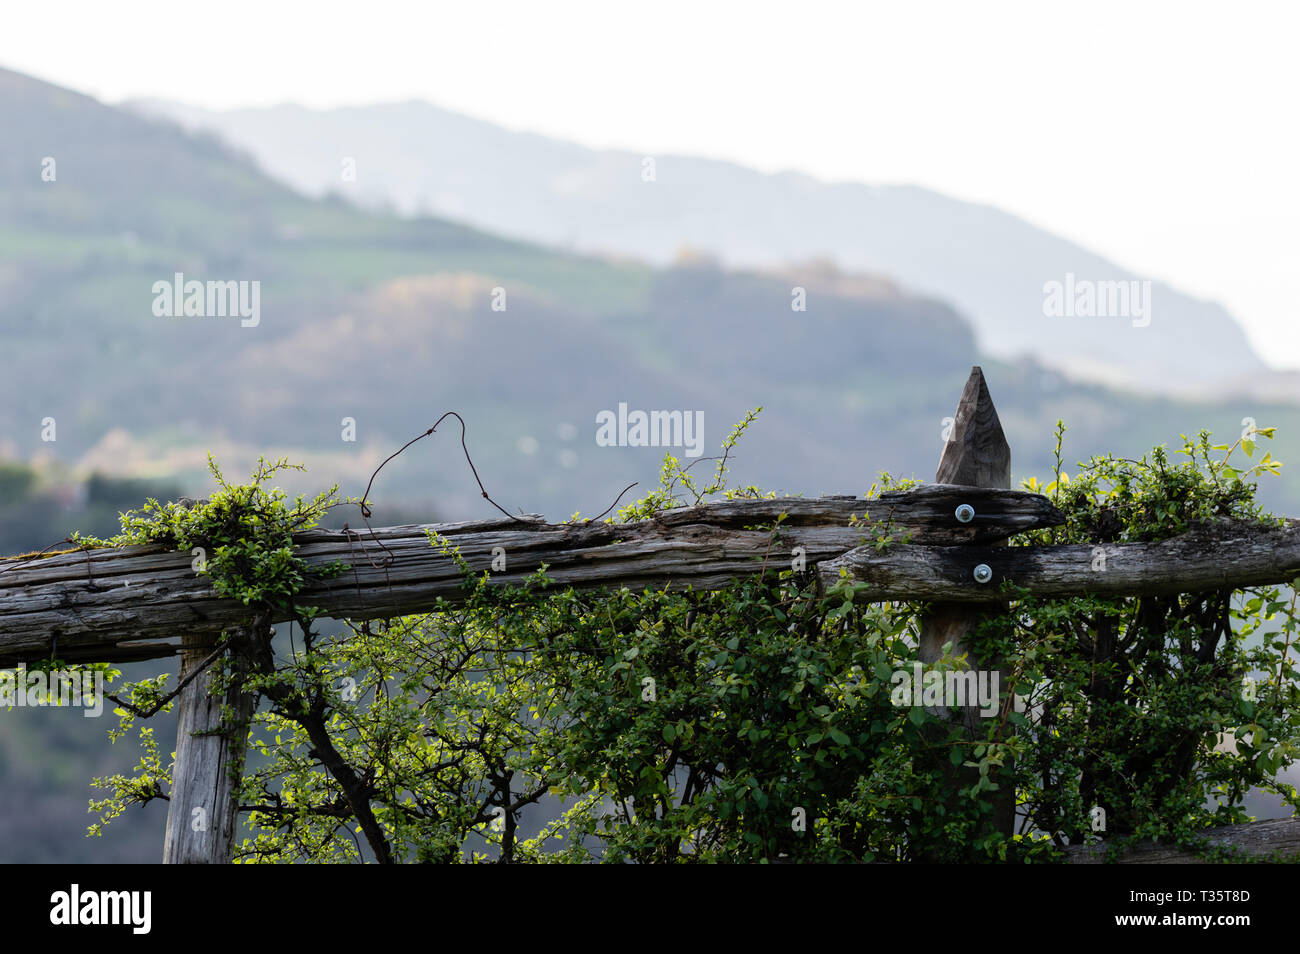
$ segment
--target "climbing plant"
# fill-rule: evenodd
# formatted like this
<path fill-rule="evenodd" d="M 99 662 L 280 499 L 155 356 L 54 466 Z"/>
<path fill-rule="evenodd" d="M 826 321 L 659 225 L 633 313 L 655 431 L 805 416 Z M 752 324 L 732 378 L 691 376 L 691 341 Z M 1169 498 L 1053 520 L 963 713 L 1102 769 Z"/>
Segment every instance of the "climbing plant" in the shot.
<path fill-rule="evenodd" d="M 1295 790 L 1274 778 L 1300 745 L 1294 657 L 1295 601 L 1278 588 L 1152 598 L 1039 600 L 1008 590 L 1009 608 L 974 635 L 974 650 L 1001 659 L 1012 676 L 994 713 L 974 735 L 894 696 L 894 676 L 916 662 L 920 605 L 867 602 L 852 581 L 821 588 L 799 562 L 764 560 L 750 577 L 710 593 L 614 588 L 580 593 L 549 580 L 544 567 L 517 586 L 492 586 L 435 533 L 429 542 L 461 568 L 465 599 L 418 615 L 364 622 L 328 620 L 298 599 L 313 570 L 293 553 L 292 533 L 313 526 L 331 506 L 365 503 L 328 493 L 291 502 L 267 483 L 288 464 L 262 462 L 248 485 L 229 485 L 212 464 L 217 489 L 206 502 L 159 505 L 124 515 L 120 537 L 91 544 L 151 543 L 202 553 L 215 590 L 248 606 L 247 624 L 225 635 L 220 692 L 235 678 L 260 701 L 249 725 L 232 718 L 228 731 L 247 732 L 251 754 L 239 794 L 246 834 L 236 853 L 239 861 L 701 861 L 1058 860 L 1067 843 L 1157 837 L 1191 845 L 1208 825 L 1243 820 L 1242 795 L 1256 785 L 1297 806 Z M 1159 447 L 1141 461 L 1094 457 L 1071 478 L 1061 469 L 1059 428 L 1054 479 L 1024 486 L 1049 495 L 1067 516 L 1062 526 L 1015 537 L 1011 545 L 1156 541 L 1219 520 L 1269 521 L 1254 503 L 1254 478 L 1279 466 L 1269 458 L 1235 469 L 1227 461 L 1238 448 L 1185 438 L 1178 465 Z M 727 487 L 729 454 L 758 411 L 731 432 L 707 482 L 668 454 L 656 488 L 606 522 L 616 523 L 723 496 L 772 496 L 756 487 Z M 145 725 L 138 727 L 143 756 L 133 773 L 95 780 L 109 795 L 91 805 L 106 822 L 130 805 L 167 796 L 170 768 Z M 118 690 L 119 738 L 143 715 L 170 705 L 166 675 Z M 1020 824 L 1010 838 L 988 828 L 989 792 L 1000 783 L 1016 785 Z M 893 528 L 858 522 L 864 543 L 895 546 Z M 969 769 L 955 800 L 947 765 Z M 931 668 L 960 670 L 967 662 L 948 654 Z M 905 485 L 886 476 L 867 495 Z M 779 542 L 783 519 L 762 526 Z"/>
<path fill-rule="evenodd" d="M 1255 785 L 1296 807 L 1296 790 L 1274 776 L 1300 754 L 1300 710 L 1292 645 L 1296 633 L 1295 590 L 1263 587 L 1236 593 L 1229 589 L 1117 599 L 1090 597 L 1046 601 L 1022 598 L 1014 606 L 1014 642 L 1022 678 L 1038 718 L 1022 727 L 1030 741 L 1019 776 L 1022 809 L 1037 827 L 1074 843 L 1104 831 L 1115 851 L 1143 837 L 1197 846 L 1196 832 L 1206 826 L 1247 821 L 1241 798 Z M 1239 447 L 1254 458 L 1254 441 L 1245 436 L 1232 445 L 1211 445 L 1208 433 L 1184 439 L 1175 464 L 1162 446 L 1140 460 L 1094 457 L 1071 479 L 1059 466 L 1062 430 L 1058 428 L 1056 476 L 1045 488 L 1029 479 L 1024 488 L 1046 492 L 1068 517 L 1064 526 L 1023 535 L 1015 542 L 1027 545 L 1070 542 L 1094 544 L 1093 570 L 1105 573 L 1105 544 L 1158 541 L 1230 521 L 1277 525 L 1255 505 L 1253 478 L 1281 467 L 1265 453 L 1258 463 L 1234 468 L 1229 459 Z M 1257 436 L 1271 438 L 1273 429 L 1261 429 Z"/>

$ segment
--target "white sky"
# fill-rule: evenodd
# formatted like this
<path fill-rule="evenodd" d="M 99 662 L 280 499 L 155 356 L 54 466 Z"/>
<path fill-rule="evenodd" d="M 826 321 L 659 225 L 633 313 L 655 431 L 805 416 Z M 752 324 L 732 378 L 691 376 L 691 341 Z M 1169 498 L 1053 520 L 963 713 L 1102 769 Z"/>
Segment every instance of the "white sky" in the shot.
<path fill-rule="evenodd" d="M 501 124 L 603 147 L 730 158 L 767 171 L 796 169 L 827 179 L 913 183 L 1006 209 L 1113 258 L 1140 274 L 1225 303 L 1243 324 L 1262 357 L 1276 367 L 1300 369 L 1300 324 L 1293 278 L 1300 260 L 1299 4 L 1107 2 L 963 3 L 661 0 L 405 2 L 117 2 L 6 3 L 0 38 L 0 64 L 112 101 L 134 96 L 159 96 L 216 108 L 298 102 L 317 107 L 417 98 Z"/>

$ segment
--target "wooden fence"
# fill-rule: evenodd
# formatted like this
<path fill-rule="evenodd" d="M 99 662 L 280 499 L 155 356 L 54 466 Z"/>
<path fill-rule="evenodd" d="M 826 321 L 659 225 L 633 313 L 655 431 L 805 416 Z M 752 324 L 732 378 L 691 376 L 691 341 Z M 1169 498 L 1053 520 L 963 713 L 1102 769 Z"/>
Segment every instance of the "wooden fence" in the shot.
<path fill-rule="evenodd" d="M 828 585 L 845 575 L 866 585 L 864 600 L 925 600 L 920 649 L 922 661 L 934 661 L 949 640 L 960 655 L 967 632 L 982 615 L 996 610 L 1003 579 L 1042 597 L 1168 593 L 1286 583 L 1300 575 L 1300 520 L 1277 529 L 1226 524 L 1159 543 L 1104 545 L 1106 573 L 1094 572 L 1094 546 L 1006 547 L 1006 537 L 1061 523 L 1064 517 L 1044 496 L 1010 490 L 1010 453 L 981 371 L 975 367 L 962 394 L 934 483 L 868 500 L 856 496 L 737 500 L 679 509 L 634 524 L 550 524 L 538 515 L 461 523 L 384 528 L 366 532 L 315 530 L 295 535 L 296 552 L 311 564 L 348 563 L 345 574 L 311 584 L 300 599 L 337 617 L 371 620 L 418 612 L 464 597 L 461 571 L 427 537 L 431 529 L 449 540 L 474 570 L 491 570 L 495 555 L 508 553 L 508 569 L 489 574 L 492 585 L 516 584 L 543 565 L 557 583 L 582 588 L 608 586 L 716 589 L 755 572 L 757 562 L 802 559 Z M 211 698 L 205 664 L 221 631 L 246 625 L 246 606 L 216 597 L 207 578 L 194 572 L 191 554 L 145 546 L 67 551 L 0 566 L 0 667 L 56 656 L 71 662 L 126 662 L 179 654 L 178 734 L 164 854 L 166 862 L 224 862 L 232 858 L 237 816 L 230 768 L 243 766 L 243 741 L 217 733 L 224 701 L 245 719 L 251 714 L 252 697 Z M 1265 850 L 1300 851 L 1299 824 L 1266 822 L 1257 839 L 1231 834 L 1225 840 Z M 1008 786 L 1002 786 L 993 823 L 1009 832 L 1014 813 Z M 882 550 L 863 541 L 884 528 L 901 541 Z M 777 543 L 767 531 L 745 529 L 774 519 L 786 513 Z M 213 823 L 196 832 L 188 822 L 199 807 Z M 1000 661 L 970 658 L 972 666 L 997 669 Z M 954 717 L 975 719 L 973 707 Z M 869 527 L 849 525 L 855 515 Z"/>

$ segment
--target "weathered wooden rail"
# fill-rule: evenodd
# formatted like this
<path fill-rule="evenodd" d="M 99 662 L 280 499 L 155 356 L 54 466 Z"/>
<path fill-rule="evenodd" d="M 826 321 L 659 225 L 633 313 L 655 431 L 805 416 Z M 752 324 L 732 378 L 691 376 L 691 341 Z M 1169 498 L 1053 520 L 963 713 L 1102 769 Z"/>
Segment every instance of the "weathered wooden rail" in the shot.
<path fill-rule="evenodd" d="M 318 606 L 334 616 L 364 619 L 427 611 L 441 598 L 453 602 L 463 597 L 463 576 L 453 560 L 431 544 L 427 531 L 435 531 L 456 549 L 475 571 L 490 570 L 498 553 L 504 556 L 506 570 L 491 573 L 492 584 L 517 584 L 545 563 L 549 579 L 578 589 L 603 586 L 716 588 L 758 571 L 765 560 L 786 569 L 797 546 L 809 566 L 846 553 L 879 534 L 905 537 L 938 549 L 994 541 L 1024 530 L 1058 524 L 1062 517 L 1045 497 L 1025 493 L 932 485 L 871 499 L 842 497 L 736 500 L 676 510 L 636 524 L 548 524 L 539 516 L 449 524 L 384 528 L 370 532 L 313 530 L 296 535 L 297 552 L 311 565 L 323 566 L 340 560 L 351 567 L 342 575 L 314 583 L 300 595 L 302 604 Z M 218 598 L 207 577 L 194 572 L 191 554 L 151 546 L 66 552 L 7 568 L 0 559 L 0 666 L 46 657 L 56 640 L 60 658 L 111 660 L 148 658 L 142 640 L 177 639 L 182 633 L 215 632 L 240 623 L 248 611 L 240 602 Z M 975 508 L 976 518 L 964 524 L 953 515 L 962 502 Z M 785 513 L 776 541 L 770 531 L 747 528 L 772 522 Z M 175 653 L 175 645 L 161 647 L 161 654 Z"/>
<path fill-rule="evenodd" d="M 1015 533 L 1057 525 L 1064 517 L 1045 497 L 1010 490 L 1010 454 L 980 369 L 972 369 L 934 483 L 869 500 L 854 496 L 736 500 L 670 511 L 636 524 L 547 523 L 538 515 L 451 524 L 386 528 L 367 532 L 313 530 L 295 536 L 296 551 L 311 565 L 348 564 L 343 574 L 311 583 L 299 600 L 340 618 L 373 619 L 426 611 L 465 596 L 458 565 L 428 538 L 432 529 L 493 585 L 516 584 L 543 566 L 559 586 L 714 589 L 763 570 L 803 566 L 826 586 L 844 578 L 864 584 L 861 599 L 924 601 L 920 653 L 934 659 L 947 641 L 960 653 L 971 625 L 1005 596 L 1003 580 L 1039 597 L 1189 592 L 1285 583 L 1300 575 L 1300 521 L 1281 526 L 1222 524 L 1159 543 L 1092 546 L 1011 547 L 1004 544 Z M 194 571 L 191 555 L 156 547 L 130 547 L 0 559 L 0 667 L 53 656 L 70 661 L 128 661 L 182 653 L 181 678 L 193 676 L 178 696 L 179 727 L 164 858 L 167 862 L 219 862 L 231 859 L 238 812 L 231 795 L 243 757 L 244 738 L 220 729 L 223 700 L 246 721 L 254 700 L 233 687 L 225 700 L 208 697 L 208 674 L 200 669 L 220 631 L 247 625 L 247 607 L 216 595 L 207 577 Z M 1290 821 L 1252 830 L 1272 846 L 1300 853 L 1300 822 Z M 1009 833 L 1015 808 L 1008 792 L 997 795 L 993 825 Z M 978 723 L 972 707 L 950 713 L 955 721 Z M 1143 856 L 1150 860 L 1183 860 L 1156 852 Z M 190 821 L 199 814 L 211 822 L 199 828 Z M 1083 849 L 1075 860 L 1092 860 L 1095 853 Z M 983 667 L 1000 668 L 995 659 L 976 661 Z M 768 528 L 784 513 L 775 534 Z"/>
<path fill-rule="evenodd" d="M 999 585 L 1004 579 L 1034 597 L 1059 598 L 1088 593 L 1103 597 L 1204 591 L 1286 583 L 1300 576 L 1300 521 L 1291 520 L 1282 528 L 1224 522 L 1216 527 L 1198 528 L 1164 542 L 1109 545 L 1067 545 L 1024 547 L 967 547 L 948 549 L 930 546 L 901 546 L 882 553 L 862 547 L 818 565 L 822 581 L 834 581 L 843 569 L 849 578 L 868 585 L 862 592 L 864 600 L 904 600 L 982 603 L 1000 599 Z M 985 585 L 971 586 L 973 567 L 986 565 L 991 573 Z M 1104 569 L 1093 569 L 1099 555 L 1104 556 Z"/>
<path fill-rule="evenodd" d="M 867 585 L 861 598 L 978 604 L 1005 599 L 998 586 L 1004 579 L 1038 597 L 1062 597 L 1085 592 L 1108 596 L 1232 588 L 1288 582 L 1300 575 L 1300 520 L 1278 527 L 1231 524 L 1202 528 L 1160 543 L 1002 547 L 987 545 L 1014 533 L 1058 524 L 1062 517 L 1044 496 L 951 485 L 926 485 L 872 499 L 842 497 L 739 500 L 678 510 L 635 524 L 548 524 L 540 517 L 376 529 L 373 533 L 315 530 L 297 535 L 298 553 L 317 567 L 340 561 L 351 566 L 343 575 L 310 584 L 301 599 L 334 615 L 360 619 L 427 611 L 441 598 L 454 603 L 463 596 L 462 577 L 454 561 L 431 545 L 426 531 L 435 531 L 454 546 L 474 570 L 490 570 L 497 552 L 504 553 L 507 569 L 490 574 L 492 584 L 517 584 L 545 563 L 548 577 L 562 585 L 586 588 L 602 586 L 718 588 L 769 564 L 787 567 L 795 547 L 828 585 L 844 574 Z M 193 571 L 190 554 L 151 546 L 64 552 L 20 565 L 16 558 L 0 559 L 0 666 L 47 657 L 56 642 L 60 658 L 129 661 L 176 652 L 174 644 L 151 650 L 145 640 L 175 640 L 184 632 L 215 631 L 240 623 L 247 608 L 216 596 L 207 577 Z M 865 541 L 879 534 L 912 540 L 881 549 Z M 974 507 L 976 519 L 964 525 L 953 514 L 960 503 Z M 770 522 L 786 512 L 778 534 L 744 528 Z M 987 582 L 976 582 L 973 569 L 983 564 L 992 572 Z M 1099 552 L 1105 555 L 1104 571 L 1094 569 Z"/>
<path fill-rule="evenodd" d="M 1279 856 L 1300 857 L 1300 819 L 1284 818 L 1207 829 L 1197 834 L 1207 844 L 1257 861 Z M 1199 855 L 1176 846 L 1145 841 L 1117 859 L 1119 864 L 1182 864 L 1203 863 Z M 1107 861 L 1107 845 L 1102 844 L 1070 846 L 1066 850 L 1071 864 L 1099 864 Z"/>

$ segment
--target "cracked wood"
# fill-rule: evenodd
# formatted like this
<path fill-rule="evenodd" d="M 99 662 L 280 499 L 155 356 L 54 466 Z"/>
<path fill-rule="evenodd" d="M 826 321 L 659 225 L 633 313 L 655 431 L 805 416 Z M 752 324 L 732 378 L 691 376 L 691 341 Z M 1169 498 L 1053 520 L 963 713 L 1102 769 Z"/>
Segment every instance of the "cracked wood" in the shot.
<path fill-rule="evenodd" d="M 490 575 L 494 584 L 517 583 L 546 563 L 549 576 L 560 585 L 717 588 L 769 566 L 787 569 L 794 547 L 803 547 L 807 566 L 841 555 L 884 532 L 941 549 L 998 540 L 1021 531 L 1060 523 L 1060 513 L 1041 495 L 953 486 L 928 485 L 872 499 L 842 497 L 735 500 L 670 511 L 653 519 L 629 524 L 548 524 L 539 516 L 436 525 L 383 528 L 370 532 L 313 530 L 294 536 L 298 554 L 318 567 L 340 560 L 351 567 L 338 577 L 314 582 L 299 596 L 301 604 L 318 606 L 330 615 L 364 619 L 427 611 L 441 598 L 454 601 L 462 596 L 462 576 L 453 562 L 429 544 L 425 530 L 435 530 L 457 548 L 476 572 L 491 568 L 494 547 L 504 548 L 508 569 Z M 214 632 L 239 623 L 248 612 L 239 602 L 217 598 L 208 578 L 193 573 L 190 553 L 149 546 L 69 551 L 36 559 L 0 561 L 0 666 L 50 655 L 55 639 L 60 657 L 116 661 L 119 652 L 141 659 L 141 641 L 171 639 L 198 632 Z M 977 510 L 975 520 L 963 525 L 953 515 L 959 503 L 969 503 Z M 774 544 L 769 531 L 749 528 L 774 521 L 779 513 L 787 514 Z M 174 643 L 160 647 L 160 654 L 175 653 Z M 850 527 L 854 515 L 868 524 Z"/>

